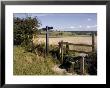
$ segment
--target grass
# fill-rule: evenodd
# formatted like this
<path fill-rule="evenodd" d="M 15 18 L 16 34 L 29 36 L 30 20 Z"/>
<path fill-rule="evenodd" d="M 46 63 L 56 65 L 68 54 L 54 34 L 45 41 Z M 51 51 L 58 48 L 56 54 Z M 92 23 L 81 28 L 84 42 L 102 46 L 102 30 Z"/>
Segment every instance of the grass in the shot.
<path fill-rule="evenodd" d="M 14 46 L 14 59 L 13 63 L 14 61 L 13 66 L 13 74 L 16 75 L 56 75 L 58 74 L 52 71 L 54 70 L 50 69 L 56 64 L 56 61 L 51 58 L 52 57 L 44 58 L 41 56 L 39 56 L 33 53 L 25 51 L 26 50 L 22 47 L 18 46 Z"/>
<path fill-rule="evenodd" d="M 60 75 L 52 70 L 52 69 L 57 63 L 58 65 L 58 61 L 55 59 L 54 59 L 50 56 L 47 58 L 45 58 L 41 56 L 39 56 L 33 53 L 25 51 L 26 50 L 22 47 L 18 46 L 14 46 L 14 53 L 13 74 L 16 75 Z M 56 45 L 58 48 L 58 41 L 59 43 L 62 39 L 65 42 L 74 43 L 78 44 L 76 43 L 90 44 L 91 46 L 92 41 L 90 40 L 92 40 L 91 36 L 87 37 L 82 36 L 76 37 L 71 36 L 73 37 L 69 37 L 55 38 L 49 38 L 49 44 L 51 49 L 55 48 L 53 49 L 55 49 Z M 69 46 L 70 50 L 72 49 L 74 50 L 78 50 L 91 51 L 91 48 L 87 47 L 83 46 L 85 47 L 79 46 Z M 33 40 L 34 44 L 40 44 L 45 43 L 45 38 L 39 38 L 41 37 L 37 38 L 36 38 Z M 71 54 L 75 54 L 76 57 L 77 55 L 78 57 L 79 53 L 68 52 Z M 95 37 L 95 45 L 97 45 L 97 37 Z M 97 49 L 97 46 L 96 47 Z"/>

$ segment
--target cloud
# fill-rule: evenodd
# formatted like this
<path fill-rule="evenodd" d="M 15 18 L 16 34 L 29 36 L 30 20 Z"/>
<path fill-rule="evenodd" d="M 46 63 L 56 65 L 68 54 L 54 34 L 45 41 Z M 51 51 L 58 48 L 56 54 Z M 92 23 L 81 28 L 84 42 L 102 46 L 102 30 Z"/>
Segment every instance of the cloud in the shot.
<path fill-rule="evenodd" d="M 82 25 L 79 25 L 79 28 L 82 28 Z"/>
<path fill-rule="evenodd" d="M 91 27 L 87 25 L 86 27 L 89 28 Z"/>
<path fill-rule="evenodd" d="M 92 26 L 88 25 L 85 27 L 89 29 L 90 28 L 96 28 L 98 26 L 96 25 L 90 25 Z"/>
<path fill-rule="evenodd" d="M 32 17 L 37 17 L 35 16 L 39 17 L 42 17 L 50 15 L 51 15 L 53 14 L 49 14 L 41 13 L 34 13 L 29 15 Z"/>
<path fill-rule="evenodd" d="M 90 21 L 93 19 L 89 18 L 86 20 Z"/>
<path fill-rule="evenodd" d="M 78 26 L 74 26 L 66 27 L 67 28 L 74 29 L 78 28 L 82 28 L 84 26 L 80 25 L 76 25 Z"/>
<path fill-rule="evenodd" d="M 50 15 L 48 14 L 37 14 L 36 16 L 41 17 Z"/>
<path fill-rule="evenodd" d="M 96 31 L 97 29 L 97 25 L 86 25 L 88 26 L 80 25 L 75 26 L 77 25 L 73 26 L 62 28 L 62 30 L 69 31 Z"/>
<path fill-rule="evenodd" d="M 97 29 L 97 25 L 86 25 L 88 26 L 80 25 L 74 25 L 70 26 L 66 26 L 68 27 L 64 26 L 56 26 L 53 28 L 61 31 L 96 31 Z"/>
<path fill-rule="evenodd" d="M 71 27 L 68 27 L 72 29 L 76 27 L 74 26 L 70 26 Z"/>

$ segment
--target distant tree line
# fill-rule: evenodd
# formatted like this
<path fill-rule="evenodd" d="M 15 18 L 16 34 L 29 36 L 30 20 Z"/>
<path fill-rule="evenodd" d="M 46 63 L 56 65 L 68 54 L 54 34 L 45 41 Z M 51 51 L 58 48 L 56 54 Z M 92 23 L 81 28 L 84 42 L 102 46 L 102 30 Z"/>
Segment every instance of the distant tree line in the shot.
<path fill-rule="evenodd" d="M 93 32 L 96 36 L 97 35 L 97 31 L 72 31 L 72 33 L 79 35 L 92 35 Z"/>

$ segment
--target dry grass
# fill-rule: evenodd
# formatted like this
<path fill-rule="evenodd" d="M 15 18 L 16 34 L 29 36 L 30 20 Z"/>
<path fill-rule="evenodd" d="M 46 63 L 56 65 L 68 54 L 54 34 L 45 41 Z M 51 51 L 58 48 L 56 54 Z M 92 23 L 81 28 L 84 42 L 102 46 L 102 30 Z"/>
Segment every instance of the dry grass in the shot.
<path fill-rule="evenodd" d="M 63 40 L 63 42 L 67 42 L 77 44 L 85 44 L 92 45 L 92 37 L 91 36 L 85 37 L 80 36 L 76 37 L 77 36 L 73 37 L 68 37 L 54 38 L 49 38 L 49 45 L 58 45 L 58 41 L 59 42 Z M 92 47 L 82 46 L 76 46 L 70 45 L 69 48 L 71 50 L 77 50 L 82 51 L 91 52 L 92 51 Z M 45 43 L 45 41 L 46 43 L 45 38 L 36 38 L 32 41 L 34 41 L 34 44 L 41 43 Z M 95 50 L 97 47 L 97 37 L 95 37 Z"/>
<path fill-rule="evenodd" d="M 46 59 L 41 56 L 38 56 L 32 53 L 28 52 L 25 51 L 22 47 L 18 47 L 14 46 L 14 59 L 13 74 L 16 75 L 56 75 L 60 74 L 56 72 L 51 69 L 55 66 L 55 62 L 51 59 L 53 58 L 50 58 Z M 52 45 L 58 45 L 58 41 L 59 43 L 62 39 L 65 42 L 73 43 L 77 43 L 75 44 L 80 43 L 87 44 L 91 45 L 92 43 L 92 38 L 90 37 L 82 37 L 78 36 L 80 37 L 70 37 L 54 38 L 49 38 L 49 44 Z M 45 38 L 36 38 L 33 40 L 35 44 L 42 43 L 46 42 L 45 41 Z M 86 48 L 88 47 L 84 47 L 84 48 L 77 46 L 79 47 L 70 46 L 70 49 L 74 48 L 75 49 L 81 50 L 81 49 L 85 51 L 88 50 L 86 51 L 91 50 Z M 97 37 L 95 37 L 95 45 L 97 45 Z"/>
<path fill-rule="evenodd" d="M 58 74 L 56 73 L 52 70 L 52 68 L 55 64 L 55 60 L 54 62 L 53 58 L 50 57 L 46 58 L 41 57 L 43 56 L 38 56 L 33 53 L 25 51 L 25 49 L 23 49 L 23 47 L 18 46 L 20 47 L 14 46 L 14 53 L 13 68 L 13 74 L 16 75 L 54 75 Z"/>
<path fill-rule="evenodd" d="M 64 42 L 74 43 L 77 44 L 77 43 L 81 44 L 79 43 L 83 44 L 81 43 L 86 44 L 90 44 L 91 46 L 92 42 L 92 38 L 90 37 L 63 37 L 59 38 L 49 38 L 49 44 L 52 45 L 58 45 L 58 41 L 59 43 L 62 39 Z M 40 43 L 45 42 L 45 38 L 36 38 L 32 41 L 34 41 L 34 43 Z M 97 38 L 96 36 L 95 39 L 95 43 L 96 45 Z"/>

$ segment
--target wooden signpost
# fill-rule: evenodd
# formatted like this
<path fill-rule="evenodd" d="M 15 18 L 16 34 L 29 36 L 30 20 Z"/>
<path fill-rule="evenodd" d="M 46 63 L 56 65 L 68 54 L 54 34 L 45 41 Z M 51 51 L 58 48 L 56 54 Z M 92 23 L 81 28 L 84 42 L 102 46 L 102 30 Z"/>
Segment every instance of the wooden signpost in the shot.
<path fill-rule="evenodd" d="M 48 56 L 49 48 L 49 35 L 48 31 L 51 29 L 53 29 L 53 27 L 50 27 L 46 26 L 46 28 L 42 28 L 46 31 L 46 56 Z"/>

